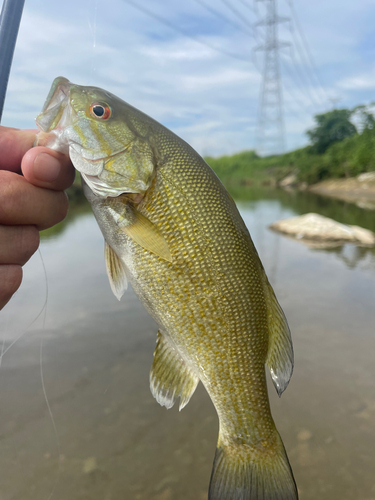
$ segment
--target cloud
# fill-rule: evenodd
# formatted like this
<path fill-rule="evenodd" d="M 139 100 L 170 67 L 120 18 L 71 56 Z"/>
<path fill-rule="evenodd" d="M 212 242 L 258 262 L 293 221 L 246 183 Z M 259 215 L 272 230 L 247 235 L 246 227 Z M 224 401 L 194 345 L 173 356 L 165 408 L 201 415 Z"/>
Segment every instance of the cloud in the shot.
<path fill-rule="evenodd" d="M 375 68 L 372 68 L 371 70 L 365 73 L 358 75 L 347 77 L 338 82 L 337 87 L 347 90 L 370 90 L 375 89 Z"/>
<path fill-rule="evenodd" d="M 201 152 L 208 154 L 228 153 L 254 147 L 254 142 L 261 77 L 251 61 L 252 50 L 264 36 L 259 29 L 258 41 L 204 9 L 195 0 L 152 2 L 148 0 L 139 0 L 139 5 L 166 19 L 175 29 L 142 12 L 124 0 L 113 0 L 109 3 L 102 0 L 65 0 L 63 8 L 61 3 L 27 0 L 21 24 L 3 118 L 3 125 L 31 127 L 42 106 L 54 77 L 61 75 L 80 85 L 93 85 L 105 88 L 147 113 L 181 135 Z M 305 131 L 314 114 L 330 108 L 331 103 L 326 101 L 325 108 L 312 103 L 309 94 L 341 95 L 343 107 L 361 103 L 366 91 L 370 93 L 374 86 L 373 70 L 367 70 L 375 18 L 375 7 L 373 1 L 331 0 L 316 0 L 314 4 L 302 3 L 295 6 L 316 63 L 316 69 L 324 87 L 323 92 L 312 75 L 309 63 L 296 52 L 298 68 L 283 76 L 288 91 L 283 87 L 286 129 L 289 143 L 306 143 Z M 210 6 L 234 22 L 241 23 L 226 6 L 207 0 Z M 280 37 L 294 44 L 297 33 L 291 34 L 286 23 Z M 292 16 L 287 3 L 279 3 L 280 15 Z M 258 19 L 244 8 L 244 20 L 250 25 Z M 260 16 L 265 16 L 264 6 L 259 2 Z M 306 84 L 302 83 L 298 71 L 306 75 Z M 245 61 L 229 57 L 228 53 L 238 56 Z M 258 52 L 259 67 L 264 54 Z"/>
<path fill-rule="evenodd" d="M 157 47 L 143 46 L 139 47 L 139 53 L 143 54 L 154 60 L 157 60 L 163 63 L 169 60 L 182 61 L 186 61 L 209 60 L 216 56 L 214 50 L 209 47 L 202 46 L 191 40 L 183 39 L 178 45 L 168 42 Z"/>
<path fill-rule="evenodd" d="M 260 75 L 254 71 L 246 71 L 235 69 L 228 70 L 224 68 L 214 74 L 209 73 L 204 75 L 185 75 L 183 79 L 183 84 L 186 89 L 201 89 L 204 87 L 208 87 L 212 89 L 216 86 L 228 85 L 229 84 L 234 84 L 245 81 L 249 84 L 260 83 Z"/>

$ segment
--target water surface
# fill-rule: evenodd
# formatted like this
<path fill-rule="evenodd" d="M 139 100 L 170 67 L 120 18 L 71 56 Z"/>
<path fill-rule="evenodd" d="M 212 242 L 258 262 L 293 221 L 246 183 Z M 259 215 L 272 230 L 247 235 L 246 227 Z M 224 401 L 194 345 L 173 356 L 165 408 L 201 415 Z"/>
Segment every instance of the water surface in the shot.
<path fill-rule="evenodd" d="M 218 429 L 216 413 L 204 389 L 200 385 L 184 411 L 162 409 L 151 397 L 148 378 L 158 328 L 141 306 L 130 288 L 119 303 L 112 294 L 105 272 L 102 236 L 91 213 L 83 210 L 57 233 L 43 240 L 41 251 L 47 274 L 46 282 L 40 256 L 36 254 L 26 267 L 24 285 L 1 314 L 1 331 L 4 355 L 0 369 L 0 500 L 120 500 L 206 500 Z M 335 200 L 327 200 L 311 195 L 272 191 L 250 193 L 251 201 L 238 201 L 241 213 L 251 233 L 270 280 L 286 314 L 292 331 L 296 363 L 292 381 L 280 400 L 270 384 L 270 397 L 273 414 L 289 455 L 302 500 L 375 500 L 375 362 L 374 300 L 375 296 L 375 251 L 349 245 L 329 251 L 311 249 L 268 229 L 269 223 L 312 210 L 345 222 L 375 229 L 375 214 Z M 47 311 L 35 320 L 45 301 L 48 282 Z"/>

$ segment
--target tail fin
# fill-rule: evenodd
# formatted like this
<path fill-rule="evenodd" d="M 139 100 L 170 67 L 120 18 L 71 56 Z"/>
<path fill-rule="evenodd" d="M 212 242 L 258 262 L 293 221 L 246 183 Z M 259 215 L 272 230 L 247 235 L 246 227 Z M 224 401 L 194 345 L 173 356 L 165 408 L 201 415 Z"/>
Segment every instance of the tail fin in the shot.
<path fill-rule="evenodd" d="M 294 478 L 281 438 L 279 438 L 280 445 L 276 451 L 261 458 L 257 452 L 255 456 L 248 445 L 241 445 L 219 446 L 216 451 L 209 491 L 209 500 L 298 500 L 298 493 Z"/>

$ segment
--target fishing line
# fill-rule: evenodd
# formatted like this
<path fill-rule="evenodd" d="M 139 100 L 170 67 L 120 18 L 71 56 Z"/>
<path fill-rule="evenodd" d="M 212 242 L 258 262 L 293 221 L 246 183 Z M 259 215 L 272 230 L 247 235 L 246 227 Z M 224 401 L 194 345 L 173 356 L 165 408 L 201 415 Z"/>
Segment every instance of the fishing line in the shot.
<path fill-rule="evenodd" d="M 8 331 L 10 316 L 9 310 L 7 308 L 7 316 L 4 330 L 2 340 L 1 350 L 0 359 L 0 367 L 1 369 L 2 359 L 4 352 L 5 343 L 6 335 Z"/>
<path fill-rule="evenodd" d="M 46 391 L 43 372 L 43 337 L 40 344 L 40 373 L 42 389 L 44 397 L 55 435 L 58 454 L 58 468 L 56 480 L 48 499 L 49 500 L 51 499 L 55 491 L 60 478 L 62 461 L 61 447 L 56 425 Z M 40 248 L 38 248 L 38 251 L 42 266 L 45 280 L 45 299 L 42 308 L 38 314 L 20 335 L 4 350 L 5 342 L 5 332 L 2 341 L 0 360 L 0 366 L 1 368 L 2 359 L 12 346 L 26 334 L 29 329 L 37 320 L 43 314 L 42 330 L 45 330 L 46 317 L 49 292 L 47 271 Z M 7 326 L 9 321 L 9 314 L 7 320 Z M 4 331 L 8 331 L 6 327 Z"/>
<path fill-rule="evenodd" d="M 90 74 L 90 84 L 93 80 L 93 76 L 96 69 L 95 66 L 96 41 L 97 25 L 97 14 L 98 4 L 99 0 L 95 0 L 93 25 L 92 27 L 89 17 L 88 19 L 88 23 L 91 33 L 93 39 L 92 56 L 92 60 Z"/>
<path fill-rule="evenodd" d="M 51 499 L 55 491 L 59 481 L 61 472 L 62 460 L 60 441 L 56 425 L 46 392 L 43 373 L 43 337 L 40 344 L 40 372 L 42 388 L 45 400 L 50 417 L 53 427 L 56 439 L 57 450 L 58 454 L 58 468 L 56 480 L 48 499 L 49 500 Z M 46 314 L 46 308 L 43 323 L 43 330 L 44 330 Z"/>
<path fill-rule="evenodd" d="M 40 311 L 37 315 L 29 324 L 19 336 L 14 340 L 11 343 L 4 351 L 3 347 L 5 346 L 2 347 L 2 351 L 0 357 L 0 367 L 1 365 L 2 359 L 4 355 L 8 352 L 11 347 L 21 339 L 39 318 L 45 310 L 47 306 L 48 298 L 48 285 L 46 269 L 40 249 L 38 249 L 38 251 L 42 264 L 44 274 L 46 283 L 46 293 L 44 303 L 41 310 Z"/>
<path fill-rule="evenodd" d="M 55 491 L 60 478 L 62 461 L 61 447 L 56 425 L 48 398 L 46 390 L 44 381 L 43 368 L 43 336 L 40 345 L 40 371 L 41 383 L 44 396 L 46 404 L 50 417 L 54 431 L 56 439 L 57 450 L 58 454 L 58 468 L 56 480 L 48 499 L 49 500 L 51 499 Z M 44 274 L 45 278 L 46 288 L 46 298 L 42 313 L 44 310 L 42 329 L 44 332 L 45 328 L 47 310 L 47 304 L 49 291 L 48 286 L 48 279 L 46 267 L 41 253 L 40 249 L 38 249 L 42 264 Z"/>

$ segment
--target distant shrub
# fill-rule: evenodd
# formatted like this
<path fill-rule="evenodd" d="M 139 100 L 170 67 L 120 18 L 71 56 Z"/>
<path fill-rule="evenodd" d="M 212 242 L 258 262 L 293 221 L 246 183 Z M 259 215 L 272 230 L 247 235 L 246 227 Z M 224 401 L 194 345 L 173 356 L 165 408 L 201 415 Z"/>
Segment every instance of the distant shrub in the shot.
<path fill-rule="evenodd" d="M 223 156 L 218 158 L 206 157 L 205 159 L 225 184 L 232 185 L 250 185 L 254 183 L 263 184 L 272 184 L 269 179 L 279 181 L 291 172 L 296 172 L 300 181 L 312 184 L 333 177 L 351 177 L 367 171 L 375 171 L 375 119 L 365 106 L 358 106 L 352 110 L 334 110 L 338 113 L 330 112 L 323 115 L 316 115 L 318 127 L 308 133 L 315 141 L 312 146 L 308 146 L 285 154 L 265 157 L 260 157 L 253 151 L 245 151 L 229 156 Z M 349 117 L 358 112 L 362 120 L 361 133 L 357 132 L 355 127 L 348 124 Z M 326 139 L 322 136 L 321 132 L 330 129 L 330 134 Z"/>

